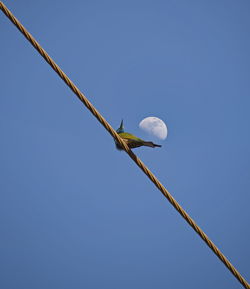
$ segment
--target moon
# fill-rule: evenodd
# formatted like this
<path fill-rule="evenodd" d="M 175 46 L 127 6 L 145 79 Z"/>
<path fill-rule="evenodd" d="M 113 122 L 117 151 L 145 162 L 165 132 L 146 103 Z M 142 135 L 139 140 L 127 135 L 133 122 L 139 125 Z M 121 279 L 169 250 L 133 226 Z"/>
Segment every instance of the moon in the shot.
<path fill-rule="evenodd" d="M 150 134 L 162 140 L 166 139 L 168 131 L 167 128 L 166 124 L 160 119 L 156 117 L 147 117 L 143 119 L 139 124 L 140 129 L 141 129 Z"/>

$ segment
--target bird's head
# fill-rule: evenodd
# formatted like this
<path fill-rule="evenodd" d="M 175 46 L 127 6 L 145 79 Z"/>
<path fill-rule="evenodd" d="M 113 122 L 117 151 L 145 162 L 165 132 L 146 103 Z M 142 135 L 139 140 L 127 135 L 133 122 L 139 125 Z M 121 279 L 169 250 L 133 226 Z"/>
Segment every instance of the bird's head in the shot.
<path fill-rule="evenodd" d="M 124 131 L 123 121 L 122 119 L 120 126 L 116 131 L 118 134 L 121 133 L 125 132 Z"/>

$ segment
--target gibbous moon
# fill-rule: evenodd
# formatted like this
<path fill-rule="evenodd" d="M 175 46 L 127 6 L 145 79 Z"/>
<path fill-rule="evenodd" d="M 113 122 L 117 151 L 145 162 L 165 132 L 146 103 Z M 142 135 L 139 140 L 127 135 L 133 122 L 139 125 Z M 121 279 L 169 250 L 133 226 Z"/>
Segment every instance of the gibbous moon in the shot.
<path fill-rule="evenodd" d="M 146 117 L 139 123 L 139 127 L 143 130 L 150 134 L 151 134 L 162 140 L 166 139 L 168 131 L 167 128 L 166 124 L 160 119 L 156 117 Z"/>

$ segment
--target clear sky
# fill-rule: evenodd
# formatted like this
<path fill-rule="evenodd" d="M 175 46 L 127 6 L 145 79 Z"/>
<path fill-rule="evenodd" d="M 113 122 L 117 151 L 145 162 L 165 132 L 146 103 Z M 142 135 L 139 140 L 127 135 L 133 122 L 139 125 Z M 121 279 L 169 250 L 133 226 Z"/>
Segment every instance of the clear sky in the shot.
<path fill-rule="evenodd" d="M 131 289 L 242 288 L 240 284 L 124 152 L 117 151 L 111 137 L 4 15 L 0 12 L 0 129 L 1 133 L 0 146 L 0 289 L 81 289 L 111 288 Z M 249 18 L 250 4 L 249 0 L 189 1 L 184 0 L 152 1 L 47 1 L 3 1 L 110 123 L 116 129 L 123 117 L 126 130 L 150 141 L 137 125 L 145 116 L 157 116 L 167 123 L 169 131 L 168 139 L 159 142 L 163 148 L 139 148 L 134 151 L 148 166 L 248 281 L 250 280 L 250 228 L 249 224 L 250 178 L 250 55 Z"/>

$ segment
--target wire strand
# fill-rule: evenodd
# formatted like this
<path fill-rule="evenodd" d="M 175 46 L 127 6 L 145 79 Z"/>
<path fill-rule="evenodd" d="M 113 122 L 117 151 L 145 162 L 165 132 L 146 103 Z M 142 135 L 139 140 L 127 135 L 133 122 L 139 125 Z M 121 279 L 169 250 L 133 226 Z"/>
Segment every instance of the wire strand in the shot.
<path fill-rule="evenodd" d="M 242 276 L 239 272 L 230 262 L 225 256 L 209 238 L 203 231 L 187 213 L 172 196 L 164 186 L 160 182 L 156 177 L 138 157 L 136 156 L 122 139 L 105 119 L 97 110 L 86 97 L 67 76 L 53 60 L 35 39 L 17 19 L 4 4 L 0 1 L 0 8 L 3 12 L 9 19 L 19 30 L 39 53 L 52 68 L 69 87 L 104 127 L 126 152 L 155 185 L 168 200 L 172 205 L 195 231 L 224 264 L 245 288 L 250 289 L 250 285 Z"/>

